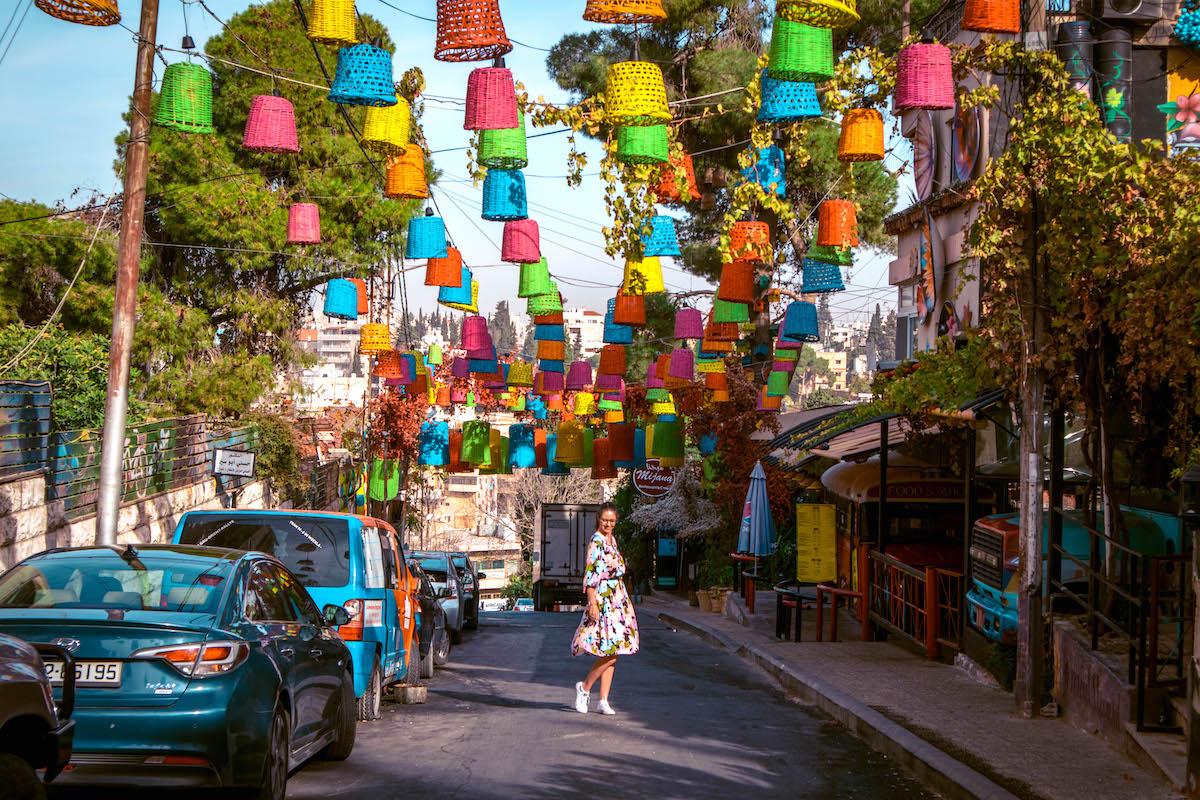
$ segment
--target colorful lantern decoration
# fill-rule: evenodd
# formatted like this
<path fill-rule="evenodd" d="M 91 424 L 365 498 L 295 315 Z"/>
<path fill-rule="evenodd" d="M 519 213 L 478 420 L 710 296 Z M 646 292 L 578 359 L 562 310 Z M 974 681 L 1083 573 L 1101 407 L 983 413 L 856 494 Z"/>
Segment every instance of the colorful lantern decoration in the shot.
<path fill-rule="evenodd" d="M 843 115 L 838 148 L 838 160 L 844 162 L 857 162 L 883 160 L 884 156 L 884 130 L 882 116 L 878 110 L 866 108 L 850 109 Z"/>
<path fill-rule="evenodd" d="M 405 253 L 407 259 L 448 259 L 448 245 L 444 219 L 434 215 L 430 208 L 423 217 L 413 217 L 409 219 Z"/>
<path fill-rule="evenodd" d="M 346 105 L 377 106 L 389 106 L 397 103 L 392 67 L 392 58 L 389 52 L 372 44 L 362 43 L 338 49 L 335 77 L 328 96 L 330 101 Z"/>
<path fill-rule="evenodd" d="M 965 30 L 981 32 L 1015 34 L 1020 32 L 1020 15 L 1021 5 L 1020 0 L 966 0 L 961 27 Z"/>
<path fill-rule="evenodd" d="M 477 162 L 481 165 L 490 169 L 522 169 L 528 165 L 527 141 L 524 111 L 518 107 L 517 112 L 518 121 L 515 127 L 500 129 L 483 129 L 480 134 Z"/>
<path fill-rule="evenodd" d="M 340 47 L 357 43 L 356 28 L 356 10 L 354 0 L 315 0 L 308 16 L 307 35 L 310 40 Z"/>
<path fill-rule="evenodd" d="M 514 81 L 511 71 L 504 67 L 481 67 L 472 71 L 468 79 L 465 108 L 464 130 L 497 130 L 518 128 L 519 120 Z"/>
<path fill-rule="evenodd" d="M 317 205 L 312 203 L 294 203 L 289 208 L 289 213 L 287 231 L 287 244 L 317 244 L 321 243 L 319 210 Z"/>
<path fill-rule="evenodd" d="M 693 159 L 689 154 L 684 153 L 671 155 L 669 164 L 663 167 L 655 193 L 659 201 L 677 203 L 690 202 L 699 198 L 700 194 L 696 179 Z M 683 185 L 681 190 L 680 181 L 681 177 Z"/>
<path fill-rule="evenodd" d="M 698 339 L 703 337 L 703 320 L 701 312 L 697 309 L 688 307 L 677 309 L 674 324 L 673 339 Z"/>
<path fill-rule="evenodd" d="M 323 312 L 326 316 L 349 321 L 358 319 L 358 294 L 356 286 L 349 280 L 338 278 L 329 280 L 326 285 Z"/>
<path fill-rule="evenodd" d="M 491 221 L 522 220 L 528 218 L 528 210 L 526 188 L 524 176 L 519 170 L 494 170 L 488 170 L 483 187 L 482 218 Z"/>
<path fill-rule="evenodd" d="M 647 257 L 640 260 L 627 258 L 625 266 L 624 277 L 621 289 L 628 295 L 643 295 L 666 292 L 661 263 L 657 257 Z"/>
<path fill-rule="evenodd" d="M 802 293 L 828 293 L 841 291 L 845 289 L 840 266 L 836 264 L 816 260 L 812 258 L 805 258 L 802 265 Z"/>
<path fill-rule="evenodd" d="M 615 316 L 616 298 L 610 298 L 607 302 L 607 308 L 604 321 L 603 335 L 602 339 L 605 344 L 624 345 L 632 344 L 633 338 L 633 330 L 631 326 L 615 323 Z"/>
<path fill-rule="evenodd" d="M 532 387 L 534 382 L 533 365 L 528 362 L 518 360 L 510 363 L 507 379 L 508 386 L 515 388 L 519 388 Z"/>
<path fill-rule="evenodd" d="M 894 105 L 896 110 L 923 109 L 932 110 L 955 108 L 955 92 L 950 49 L 944 45 L 929 40 L 904 47 L 898 55 Z"/>
<path fill-rule="evenodd" d="M 624 375 L 627 365 L 627 355 L 625 345 L 607 344 L 601 350 L 597 373 L 602 374 L 619 376 Z"/>
<path fill-rule="evenodd" d="M 629 164 L 658 164 L 667 163 L 669 159 L 669 145 L 667 125 L 650 125 L 646 126 L 618 126 L 616 160 Z"/>
<path fill-rule="evenodd" d="M 608 69 L 606 95 L 606 117 L 611 124 L 640 126 L 653 125 L 671 120 L 662 71 L 656 64 L 640 61 L 625 61 L 611 64 Z"/>
<path fill-rule="evenodd" d="M 540 250 L 540 235 L 538 223 L 533 220 L 509 220 L 504 225 L 501 257 L 503 261 L 524 264 L 537 264 L 543 261 Z M 548 279 L 548 266 L 546 272 Z"/>
<path fill-rule="evenodd" d="M 179 62 L 168 65 L 163 73 L 159 100 L 154 121 L 155 125 L 186 133 L 211 134 L 215 131 L 212 113 L 212 96 L 213 92 L 212 75 L 205 67 L 189 62 Z"/>
<path fill-rule="evenodd" d="M 401 155 L 406 152 L 410 145 L 412 117 L 410 104 L 404 97 L 398 97 L 395 105 L 385 106 L 371 106 L 367 108 L 361 140 L 363 147 L 370 151 L 386 157 Z"/>
<path fill-rule="evenodd" d="M 613 320 L 615 324 L 625 326 L 646 326 L 646 314 L 644 296 L 627 294 L 619 290 L 614 303 Z"/>
<path fill-rule="evenodd" d="M 442 302 L 440 296 L 443 291 L 455 292 L 459 290 L 441 288 L 439 291 L 439 303 L 449 308 L 462 311 L 469 313 L 478 313 L 479 282 L 473 279 L 470 283 L 470 298 L 469 302 Z"/>
<path fill-rule="evenodd" d="M 587 0 L 583 19 L 597 23 L 620 24 L 653 23 L 665 20 L 667 16 L 660 0 Z"/>
<path fill-rule="evenodd" d="M 471 270 L 463 264 L 460 270 L 460 277 L 458 285 L 439 284 L 440 288 L 437 303 L 444 305 L 451 306 L 451 304 L 470 304 L 472 297 L 472 286 L 474 282 Z"/>
<path fill-rule="evenodd" d="M 556 285 L 550 275 L 547 260 L 543 257 L 536 262 L 530 262 L 522 263 L 520 268 L 518 290 L 517 294 L 519 298 L 527 299 L 542 295 L 557 293 Z"/>
<path fill-rule="evenodd" d="M 424 199 L 429 197 L 424 150 L 416 144 L 410 144 L 406 151 L 395 157 L 389 162 L 384 191 L 385 196 L 392 199 Z"/>
<path fill-rule="evenodd" d="M 821 246 L 846 247 L 858 246 L 859 242 L 857 231 L 856 208 L 853 201 L 842 199 L 830 199 L 822 202 L 819 208 L 817 242 Z"/>
<path fill-rule="evenodd" d="M 731 256 L 736 260 L 742 260 L 763 263 L 773 263 L 774 256 L 770 238 L 770 229 L 766 222 L 752 221 L 743 221 L 732 224 L 729 235 Z"/>
<path fill-rule="evenodd" d="M 759 150 L 754 164 L 742 170 L 743 178 L 750 182 L 756 183 L 766 192 L 773 193 L 780 197 L 786 196 L 786 168 L 785 157 L 782 149 L 775 145 L 770 145 Z"/>
<path fill-rule="evenodd" d="M 360 330 L 360 341 L 359 352 L 364 355 L 377 355 L 392 349 L 392 344 L 390 331 L 387 325 L 380 323 L 365 323 Z"/>
<path fill-rule="evenodd" d="M 431 366 L 440 366 L 443 362 L 443 354 L 441 346 L 436 343 L 432 343 L 429 348 L 428 352 L 425 359 L 426 363 Z"/>
<path fill-rule="evenodd" d="M 430 258 L 427 263 L 424 282 L 426 286 L 451 287 L 461 287 L 464 276 L 463 269 L 463 263 L 460 251 L 452 246 L 447 246 L 445 257 Z"/>
<path fill-rule="evenodd" d="M 798 121 L 820 117 L 822 112 L 814 83 L 799 81 L 780 81 L 770 77 L 765 69 L 761 72 L 761 105 L 757 115 L 758 122 L 777 123 Z"/>
<path fill-rule="evenodd" d="M 726 302 L 747 304 L 755 301 L 755 263 L 741 259 L 723 264 L 716 297 Z"/>
<path fill-rule="evenodd" d="M 776 14 L 786 20 L 835 29 L 849 27 L 859 20 L 859 15 L 856 9 L 856 0 L 778 0 L 776 7 Z"/>
<path fill-rule="evenodd" d="M 833 32 L 830 28 L 812 26 L 775 16 L 769 52 L 768 74 L 771 78 L 783 81 L 804 81 L 821 82 L 834 76 Z"/>
<path fill-rule="evenodd" d="M 813 303 L 804 301 L 793 301 L 787 306 L 779 337 L 781 341 L 798 343 L 809 342 L 815 342 L 820 340 L 818 320 L 816 307 Z"/>
<path fill-rule="evenodd" d="M 643 253 L 644 257 L 678 257 L 682 256 L 674 218 L 664 215 L 656 215 L 650 219 L 650 231 L 642 233 Z"/>
<path fill-rule="evenodd" d="M 557 288 L 557 283 L 551 280 L 551 291 L 529 298 L 527 305 L 527 312 L 531 315 L 562 314 L 563 309 L 562 298 Z"/>
<path fill-rule="evenodd" d="M 121 19 L 117 3 L 113 0 L 35 0 L 35 5 L 45 13 L 60 20 L 91 26 L 110 26 L 118 23 Z"/>
<path fill-rule="evenodd" d="M 242 145 L 244 149 L 257 152 L 294 153 L 299 151 L 299 147 L 294 108 L 291 102 L 282 97 L 274 95 L 257 95 L 252 100 L 243 136 Z"/>
<path fill-rule="evenodd" d="M 435 60 L 451 62 L 486 61 L 505 55 L 512 50 L 512 44 L 507 37 L 500 12 L 498 0 L 437 0 Z"/>

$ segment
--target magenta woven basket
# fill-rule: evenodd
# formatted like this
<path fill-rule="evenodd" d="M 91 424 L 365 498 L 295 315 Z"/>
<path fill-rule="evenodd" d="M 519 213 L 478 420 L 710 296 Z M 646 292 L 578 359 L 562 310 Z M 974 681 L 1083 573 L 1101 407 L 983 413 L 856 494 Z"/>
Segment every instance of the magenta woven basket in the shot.
<path fill-rule="evenodd" d="M 898 59 L 895 105 L 896 110 L 921 109 L 935 110 L 955 108 L 955 89 L 949 47 L 933 42 L 924 42 L 911 45 L 900 51 Z"/>
<path fill-rule="evenodd" d="M 674 327 L 674 339 L 698 339 L 703 338 L 703 321 L 701 312 L 697 309 L 688 307 L 678 309 L 676 313 Z"/>
<path fill-rule="evenodd" d="M 321 242 L 319 210 L 317 205 L 312 203 L 295 203 L 290 206 L 287 233 L 287 244 L 317 244 Z"/>
<path fill-rule="evenodd" d="M 271 95 L 257 95 L 252 100 L 243 136 L 243 147 L 248 150 L 263 152 L 299 152 L 299 147 L 294 108 L 291 102 L 282 97 Z"/>
<path fill-rule="evenodd" d="M 486 67 L 473 70 L 468 78 L 464 130 L 499 130 L 517 128 L 519 123 L 514 80 L 510 70 L 503 67 Z"/>
<path fill-rule="evenodd" d="M 541 260 L 540 245 L 540 234 L 537 221 L 529 219 L 508 221 L 504 224 L 501 257 L 503 261 L 513 263 L 537 263 Z"/>

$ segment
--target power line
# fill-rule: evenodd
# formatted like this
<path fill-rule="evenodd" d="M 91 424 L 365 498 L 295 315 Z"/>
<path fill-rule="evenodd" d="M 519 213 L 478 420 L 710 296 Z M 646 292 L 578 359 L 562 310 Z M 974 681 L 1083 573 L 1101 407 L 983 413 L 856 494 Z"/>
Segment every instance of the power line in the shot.
<path fill-rule="evenodd" d="M 2 65 L 12 45 L 15 41 L 26 18 L 33 4 L 33 0 L 28 0 L 25 9 L 12 33 L 11 37 L 4 49 L 3 53 L 0 53 L 0 65 Z M 4 38 L 0 35 L 0 42 Z M 5 33 L 9 30 L 6 26 Z M 16 9 L 14 9 L 14 14 L 16 13 Z M 19 1 L 17 6 L 19 9 Z"/>

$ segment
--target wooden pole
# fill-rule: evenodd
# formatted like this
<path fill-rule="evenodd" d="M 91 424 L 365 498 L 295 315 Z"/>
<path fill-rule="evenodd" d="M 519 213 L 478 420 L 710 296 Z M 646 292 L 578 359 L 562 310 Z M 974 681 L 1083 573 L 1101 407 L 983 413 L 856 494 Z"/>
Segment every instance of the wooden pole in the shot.
<path fill-rule="evenodd" d="M 123 492 L 123 460 L 127 417 L 130 361 L 135 326 L 140 250 L 143 233 L 150 127 L 150 111 L 158 9 L 158 0 L 142 0 L 131 114 L 130 135 L 126 148 L 124 181 L 109 367 L 104 420 L 101 442 L 101 459 L 97 503 L 97 544 L 116 545 L 119 510 Z"/>

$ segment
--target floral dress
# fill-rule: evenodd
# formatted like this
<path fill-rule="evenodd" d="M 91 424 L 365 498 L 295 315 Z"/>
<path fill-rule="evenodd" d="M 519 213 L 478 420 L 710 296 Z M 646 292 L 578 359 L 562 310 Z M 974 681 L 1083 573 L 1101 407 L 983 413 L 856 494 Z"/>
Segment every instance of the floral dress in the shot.
<path fill-rule="evenodd" d="M 610 546 L 602 533 L 595 532 L 590 542 L 584 579 L 585 588 L 595 589 L 600 617 L 596 623 L 588 619 L 586 610 L 572 641 L 572 655 L 590 654 L 598 656 L 626 655 L 636 653 L 639 648 L 639 632 L 634 609 L 622 580 L 625 570 L 625 561 L 615 546 Z"/>

